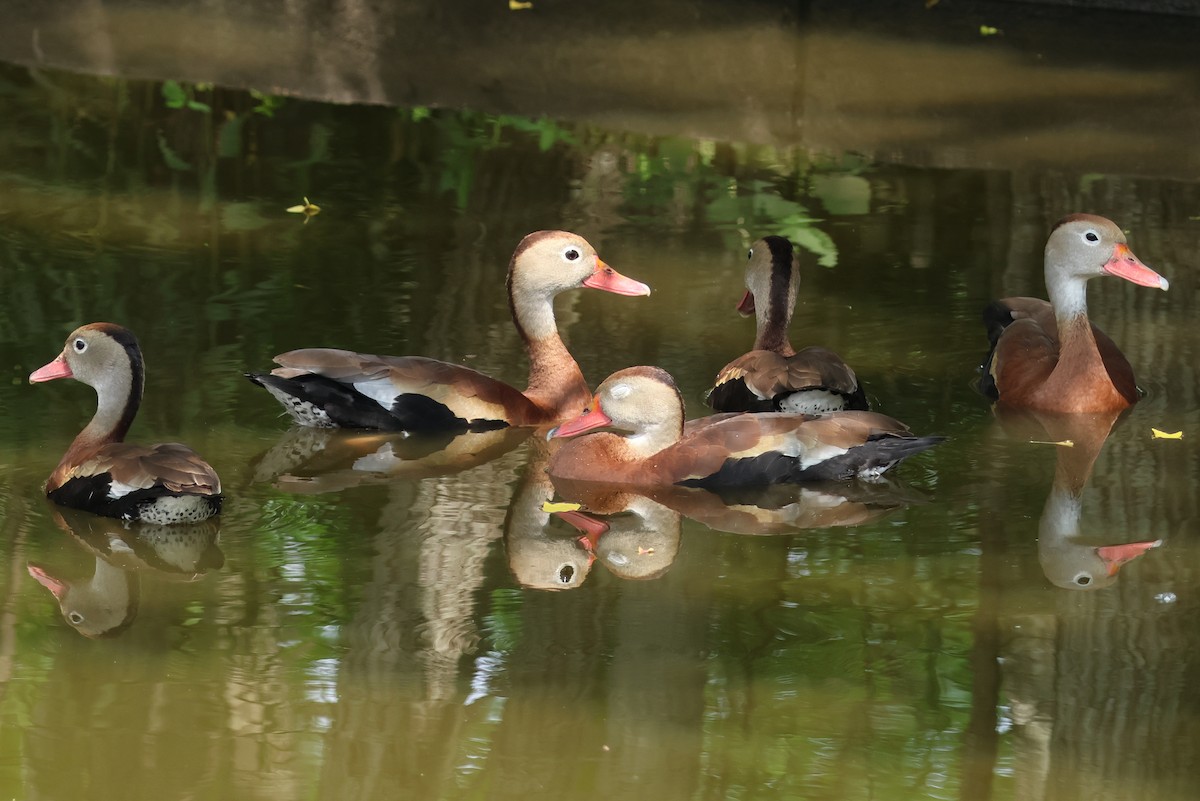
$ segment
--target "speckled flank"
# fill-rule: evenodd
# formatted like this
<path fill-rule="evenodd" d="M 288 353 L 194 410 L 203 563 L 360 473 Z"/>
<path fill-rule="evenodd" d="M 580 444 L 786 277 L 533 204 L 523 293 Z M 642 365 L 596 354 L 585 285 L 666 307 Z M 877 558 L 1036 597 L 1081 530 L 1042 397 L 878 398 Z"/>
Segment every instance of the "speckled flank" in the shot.
<path fill-rule="evenodd" d="M 312 403 L 296 397 L 268 383 L 260 384 L 280 403 L 295 422 L 301 425 L 316 428 L 333 428 L 337 427 L 329 415 L 321 408 Z"/>
<path fill-rule="evenodd" d="M 779 402 L 780 411 L 790 413 L 820 414 L 845 410 L 847 406 L 846 398 L 841 394 L 825 390 L 815 389 L 795 392 L 782 398 Z"/>
<path fill-rule="evenodd" d="M 127 514 L 124 518 L 153 524 L 166 525 L 201 522 L 211 517 L 219 512 L 219 500 L 211 496 L 184 495 L 186 496 L 162 496 L 139 505 L 134 512 Z"/>

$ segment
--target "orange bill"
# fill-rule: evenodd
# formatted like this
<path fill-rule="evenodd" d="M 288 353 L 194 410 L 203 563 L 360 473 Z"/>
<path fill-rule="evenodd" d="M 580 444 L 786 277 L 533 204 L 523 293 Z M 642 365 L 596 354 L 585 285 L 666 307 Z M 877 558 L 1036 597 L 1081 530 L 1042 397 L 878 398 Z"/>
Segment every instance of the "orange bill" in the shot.
<path fill-rule="evenodd" d="M 1112 256 L 1103 268 L 1108 273 L 1132 282 L 1138 285 L 1166 290 L 1170 287 L 1168 280 L 1157 273 L 1140 261 L 1126 244 L 1120 243 L 1115 246 Z"/>
<path fill-rule="evenodd" d="M 31 373 L 28 379 L 30 383 L 36 383 L 45 382 L 61 378 L 68 378 L 73 377 L 73 373 L 67 364 L 64 355 L 60 354 L 57 358 L 40 368 Z"/>
<path fill-rule="evenodd" d="M 584 286 L 626 296 L 643 296 L 651 294 L 650 288 L 645 284 L 629 278 L 619 273 L 598 258 L 596 268 L 592 273 L 583 283 Z"/>

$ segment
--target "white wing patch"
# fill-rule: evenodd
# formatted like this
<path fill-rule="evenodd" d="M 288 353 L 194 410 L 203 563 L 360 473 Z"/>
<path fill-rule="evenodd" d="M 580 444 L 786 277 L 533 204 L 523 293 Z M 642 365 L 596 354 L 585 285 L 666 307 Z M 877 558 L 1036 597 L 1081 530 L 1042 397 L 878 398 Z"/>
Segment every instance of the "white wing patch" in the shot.
<path fill-rule="evenodd" d="M 806 469 L 814 465 L 844 455 L 848 450 L 829 445 L 822 445 L 815 448 L 808 449 L 799 455 L 801 467 Z"/>
<path fill-rule="evenodd" d="M 108 492 L 108 498 L 118 499 L 132 492 L 148 488 L 151 484 L 143 486 L 139 485 L 127 484 L 114 480 L 110 484 Z"/>
<path fill-rule="evenodd" d="M 351 385 L 356 391 L 377 403 L 387 411 L 391 411 L 397 397 L 401 392 L 390 378 L 378 378 L 354 382 Z"/>

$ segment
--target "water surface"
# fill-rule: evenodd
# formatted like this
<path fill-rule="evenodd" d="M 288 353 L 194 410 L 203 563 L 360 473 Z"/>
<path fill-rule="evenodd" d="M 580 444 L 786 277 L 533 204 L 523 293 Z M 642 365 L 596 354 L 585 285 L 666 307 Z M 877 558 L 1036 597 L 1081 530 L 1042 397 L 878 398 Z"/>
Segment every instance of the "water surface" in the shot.
<path fill-rule="evenodd" d="M 0 364 L 0 515 L 0 791 L 16 798 L 895 798 L 1192 798 L 1199 775 L 1196 509 L 1195 253 L 1200 252 L 1200 184 L 1143 171 L 949 165 L 953 151 L 935 167 L 797 145 L 670 135 L 588 121 L 411 106 L 334 105 L 221 88 L 0 66 Z M 363 443 L 291 431 L 272 400 L 241 377 L 291 347 L 325 345 L 459 361 L 519 385 L 527 369 L 503 293 L 507 258 L 524 233 L 548 227 L 581 232 L 615 268 L 654 287 L 649 299 L 579 291 L 559 300 L 559 327 L 592 384 L 630 364 L 657 364 L 675 374 L 693 416 L 718 367 L 750 347 L 754 324 L 735 315 L 746 246 L 764 233 L 786 233 L 802 245 L 803 280 L 792 341 L 831 346 L 856 368 L 874 406 L 948 442 L 900 467 L 882 499 L 862 489 L 856 516 L 819 516 L 811 493 L 756 518 L 655 509 L 617 518 L 589 564 L 567 525 L 538 512 L 551 493 L 537 439 L 470 440 L 378 477 L 345 469 Z M 1005 430 L 972 387 L 985 342 L 978 310 L 995 295 L 1042 294 L 1041 247 L 1054 220 L 1079 209 L 1117 219 L 1139 256 L 1172 281 L 1169 294 L 1098 280 L 1089 291 L 1093 317 L 1124 348 L 1149 394 L 1111 432 L 1070 453 Z M 106 318 L 138 332 L 148 361 L 146 398 L 132 433 L 138 441 L 181 439 L 205 455 L 221 473 L 228 497 L 219 527 L 163 542 L 56 512 L 39 487 L 93 407 L 93 393 L 76 383 L 25 384 L 76 325 Z M 1096 546 L 1161 539 L 1163 544 L 1081 590 L 1068 588 Z M 1047 497 L 1080 483 L 1077 527 L 1049 525 Z M 77 590 L 63 610 L 26 570 L 30 563 Z M 284 211 L 307 197 L 322 209 L 310 219 Z M 1152 439 L 1151 428 L 1184 432 L 1182 440 Z M 323 446 L 326 465 L 298 457 Z"/>

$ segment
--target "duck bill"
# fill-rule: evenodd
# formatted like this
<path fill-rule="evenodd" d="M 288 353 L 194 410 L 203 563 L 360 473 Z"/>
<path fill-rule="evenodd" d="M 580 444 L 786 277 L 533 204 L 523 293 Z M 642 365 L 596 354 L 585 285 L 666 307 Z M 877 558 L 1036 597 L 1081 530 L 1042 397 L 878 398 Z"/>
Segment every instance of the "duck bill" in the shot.
<path fill-rule="evenodd" d="M 579 416 L 553 429 L 548 435 L 553 438 L 573 436 L 610 425 L 612 421 L 602 410 L 598 400 L 593 400 L 592 408 Z"/>
<path fill-rule="evenodd" d="M 596 268 L 588 278 L 584 280 L 583 285 L 587 287 L 601 290 L 624 296 L 646 296 L 651 294 L 650 288 L 645 284 L 622 275 L 598 258 Z"/>
<path fill-rule="evenodd" d="M 583 512 L 579 511 L 564 511 L 552 513 L 557 517 L 581 532 L 584 536 L 579 538 L 579 542 L 591 553 L 600 537 L 610 529 L 608 523 Z"/>
<path fill-rule="evenodd" d="M 754 314 L 756 310 L 754 298 L 751 292 L 747 290 L 742 298 L 739 302 L 736 307 L 737 312 L 744 317 L 749 316 Z"/>
<path fill-rule="evenodd" d="M 1157 273 L 1140 261 L 1125 243 L 1116 244 L 1110 260 L 1103 266 L 1104 271 L 1110 274 L 1129 281 L 1138 285 L 1165 290 L 1169 288 L 1169 281 Z"/>
<path fill-rule="evenodd" d="M 67 585 L 51 576 L 41 567 L 30 562 L 27 566 L 28 573 L 43 586 L 47 588 L 57 599 L 62 600 L 68 591 Z"/>
<path fill-rule="evenodd" d="M 1129 543 L 1118 545 L 1097 547 L 1096 552 L 1104 563 L 1109 576 L 1115 576 L 1122 565 L 1142 555 L 1146 552 L 1161 545 L 1161 540 Z"/>
<path fill-rule="evenodd" d="M 65 359 L 64 355 L 60 354 L 57 358 L 40 368 L 31 373 L 28 379 L 30 383 L 40 383 L 62 378 L 72 378 L 73 374 Z"/>

